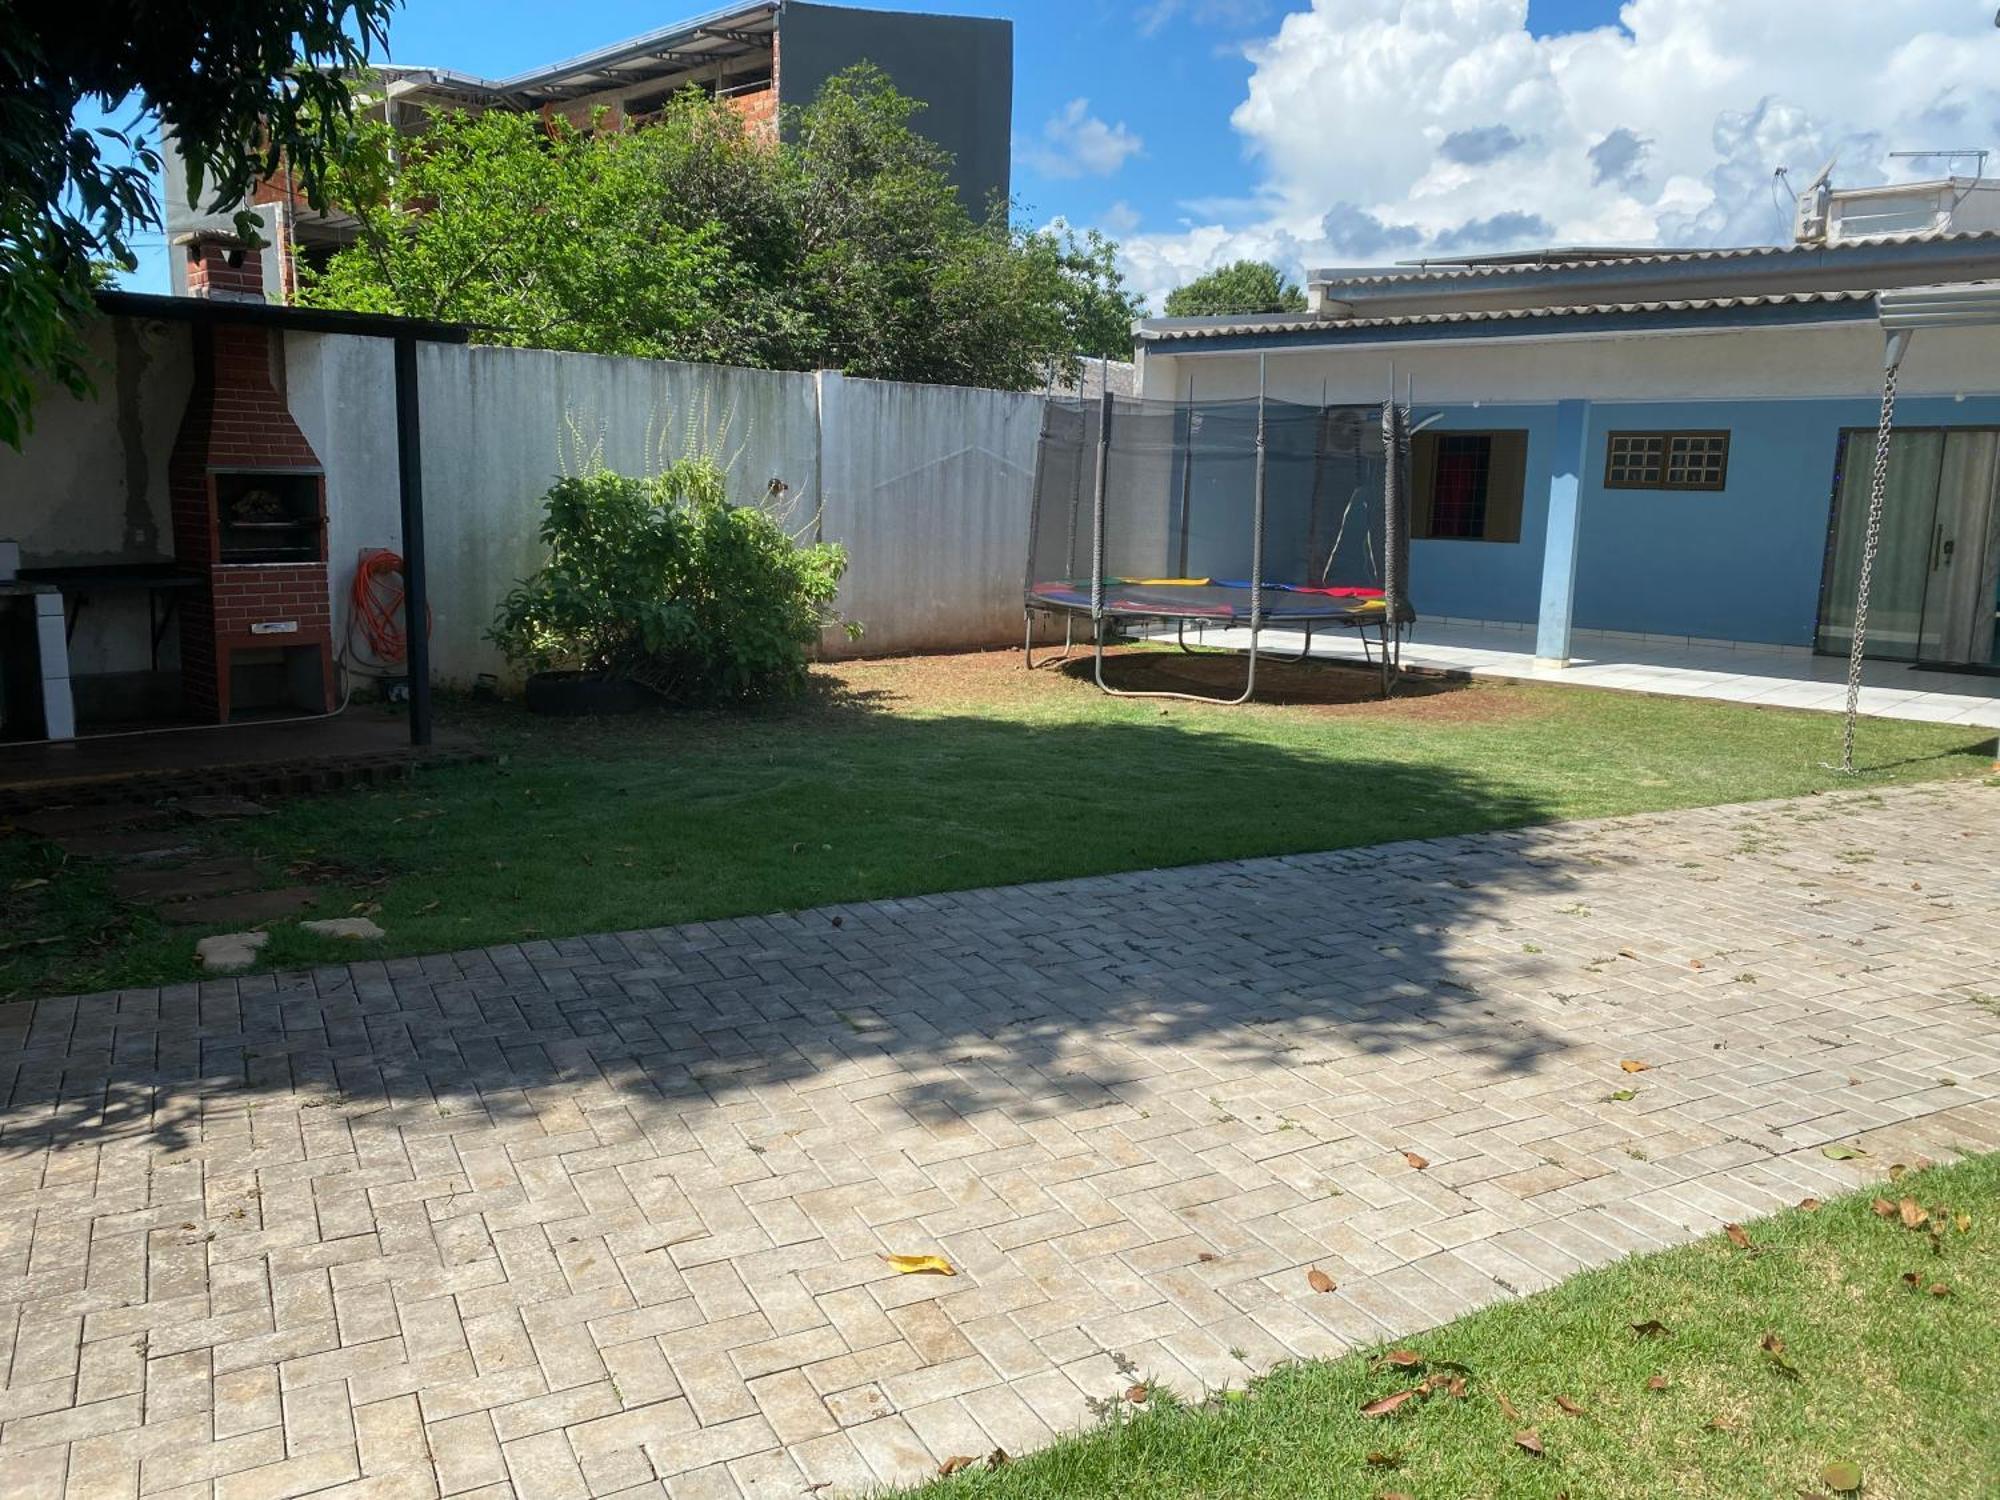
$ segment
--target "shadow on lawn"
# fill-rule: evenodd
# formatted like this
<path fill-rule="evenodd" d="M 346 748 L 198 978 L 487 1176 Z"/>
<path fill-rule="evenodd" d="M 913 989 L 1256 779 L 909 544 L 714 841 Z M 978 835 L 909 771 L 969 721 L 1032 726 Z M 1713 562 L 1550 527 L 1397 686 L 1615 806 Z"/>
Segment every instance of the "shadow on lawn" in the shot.
<path fill-rule="evenodd" d="M 1547 998 L 1533 950 L 1509 927 L 1521 903 L 1560 897 L 1580 860 L 1618 860 L 1612 844 L 1539 852 L 1532 832 L 1445 838 L 1248 863 L 1182 864 L 1221 844 L 1246 849 L 1368 844 L 1455 828 L 1521 826 L 1548 816 L 1536 800 L 1499 791 L 1468 769 L 1313 756 L 1228 733 L 1194 733 L 1171 717 L 1034 725 L 956 716 L 882 716 L 858 701 L 810 717 L 797 753 L 836 766 L 852 748 L 842 729 L 865 717 L 878 771 L 847 787 L 773 783 L 806 814 L 829 797 L 856 799 L 848 817 L 900 819 L 908 831 L 872 889 L 916 889 L 927 852 L 972 837 L 1021 880 L 1079 866 L 1137 871 L 811 910 L 149 990 L 0 1005 L 0 1160 L 65 1141 L 181 1148 L 222 1139 L 259 1142 L 240 1108 L 296 1092 L 329 1114 L 292 1116 L 292 1124 L 374 1113 L 377 1122 L 440 1132 L 532 1116 L 571 1094 L 589 1111 L 621 1104 L 663 1151 L 827 1130 L 861 1119 L 926 1158 L 1027 1142 L 1035 1121 L 1102 1108 L 1106 1121 L 1177 1108 L 1198 1119 L 1301 1111 L 1346 1068 L 1394 1068 L 1433 1046 L 1484 1059 L 1494 1079 L 1529 1073 L 1567 1046 L 1538 1019 Z M 690 796 L 671 816 L 695 844 L 726 851 L 731 805 Z M 577 841 L 646 836 L 614 797 Z M 733 851 L 744 862 L 792 857 L 760 846 Z"/>
<path fill-rule="evenodd" d="M 1243 689 L 1248 673 L 1247 656 L 1237 651 L 1118 647 L 1106 651 L 1104 677 L 1110 689 L 1132 692 L 1182 692 L 1233 700 Z M 1343 707 L 1383 703 L 1380 667 L 1342 660 L 1310 659 L 1305 661 L 1260 655 L 1255 672 L 1255 702 L 1269 705 Z M 1400 703 L 1467 692 L 1475 687 L 1470 675 L 1426 669 L 1400 672 L 1388 700 Z M 1087 645 L 1059 664 L 1062 674 L 1079 683 L 1095 684 L 1095 665 Z"/>

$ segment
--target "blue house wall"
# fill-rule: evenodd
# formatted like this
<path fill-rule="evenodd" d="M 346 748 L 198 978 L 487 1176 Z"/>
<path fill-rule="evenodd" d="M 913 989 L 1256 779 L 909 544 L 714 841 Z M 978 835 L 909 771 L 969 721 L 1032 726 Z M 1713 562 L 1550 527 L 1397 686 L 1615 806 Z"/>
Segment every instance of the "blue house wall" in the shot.
<path fill-rule="evenodd" d="M 1579 628 L 1679 635 L 1800 646 L 1814 643 L 1839 432 L 1875 426 L 1878 408 L 1866 398 L 1601 404 L 1592 406 L 1584 471 L 1574 619 Z M 1412 598 L 1423 614 L 1528 623 L 1537 617 L 1555 418 L 1554 405 L 1446 407 L 1432 427 L 1438 430 L 1525 429 L 1529 435 L 1521 537 L 1518 543 L 1423 539 L 1412 544 Z M 1725 429 L 1731 437 L 1726 489 L 1718 492 L 1605 489 L 1602 483 L 1608 435 L 1612 430 Z M 1898 406 L 1898 426 L 2000 426 L 2000 396 L 1908 398 Z"/>
<path fill-rule="evenodd" d="M 1412 600 L 1421 615 L 1532 623 L 1537 615 L 1545 539 L 1551 453 L 1555 439 L 1556 408 L 1551 405 L 1486 405 L 1420 409 L 1418 419 L 1437 416 L 1430 426 L 1435 431 L 1525 430 L 1528 435 L 1520 539 L 1515 543 L 1454 539 L 1412 540 L 1410 582 Z"/>

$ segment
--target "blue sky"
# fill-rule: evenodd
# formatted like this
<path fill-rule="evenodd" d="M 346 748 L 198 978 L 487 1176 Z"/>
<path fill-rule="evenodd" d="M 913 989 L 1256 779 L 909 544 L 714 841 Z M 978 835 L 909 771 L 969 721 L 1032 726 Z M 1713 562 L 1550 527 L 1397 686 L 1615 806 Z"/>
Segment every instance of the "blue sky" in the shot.
<path fill-rule="evenodd" d="M 1152 295 L 1239 253 L 1272 257 L 1291 270 L 1567 241 L 1744 243 L 1781 237 L 1789 206 L 1772 174 L 1787 167 L 1797 180 L 1839 150 L 1844 180 L 1871 181 L 1892 171 L 1889 149 L 1993 143 L 2000 114 L 2000 39 L 1987 4 L 1965 0 L 1567 0 L 872 0 L 879 7 L 1004 16 L 1015 22 L 1015 191 L 1025 218 L 1101 226 L 1125 243 L 1132 278 Z M 409 0 L 392 25 L 392 59 L 503 77 L 710 9 L 715 1 Z M 154 254 L 136 284 L 164 285 L 162 261 Z"/>
<path fill-rule="evenodd" d="M 1016 187 L 1025 212 L 1038 222 L 1058 215 L 1096 225 L 1120 203 L 1145 222 L 1173 223 L 1181 199 L 1231 197 L 1243 189 L 1243 148 L 1227 124 L 1251 71 L 1242 45 L 1269 30 L 1287 7 L 1278 0 L 1196 0 L 1152 6 L 1132 0 L 862 0 L 878 8 L 1005 17 L 1015 22 L 1017 136 L 1025 149 L 1015 158 Z M 392 60 L 502 77 L 587 51 L 715 7 L 709 0 L 662 4 L 657 0 L 580 0 L 553 7 L 544 0 L 408 0 L 391 27 Z M 1040 127 L 1081 97 L 1098 117 L 1125 122 L 1145 143 L 1114 180 L 1038 171 Z M 1616 0 L 1536 0 L 1530 7 L 1530 25 L 1557 30 L 1615 20 Z M 162 247 L 149 240 L 141 271 L 127 283 L 150 291 L 167 289 Z M 1160 11 L 1148 34 L 1135 34 L 1134 12 Z"/>

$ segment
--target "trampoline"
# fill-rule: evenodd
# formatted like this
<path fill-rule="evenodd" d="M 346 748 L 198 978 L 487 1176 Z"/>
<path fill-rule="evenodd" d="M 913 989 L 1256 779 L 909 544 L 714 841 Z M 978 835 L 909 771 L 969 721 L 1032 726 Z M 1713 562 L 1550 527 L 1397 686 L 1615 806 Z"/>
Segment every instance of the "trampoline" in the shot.
<path fill-rule="evenodd" d="M 1037 615 L 1064 620 L 1063 662 L 1075 650 L 1077 621 L 1089 621 L 1096 685 L 1114 696 L 1165 697 L 1235 704 L 1251 699 L 1266 629 L 1304 633 L 1294 660 L 1306 659 L 1315 629 L 1354 629 L 1391 692 L 1405 630 L 1416 618 L 1407 598 L 1409 426 L 1407 409 L 1392 400 L 1378 406 L 1312 406 L 1271 400 L 1151 402 L 1107 395 L 1094 401 L 1049 401 L 1039 442 L 1024 594 L 1025 660 L 1034 669 Z M 1105 682 L 1103 662 L 1106 639 L 1124 633 L 1156 635 L 1170 625 L 1181 648 L 1189 651 L 1188 629 L 1248 628 L 1245 686 L 1237 696 L 1120 689 Z"/>

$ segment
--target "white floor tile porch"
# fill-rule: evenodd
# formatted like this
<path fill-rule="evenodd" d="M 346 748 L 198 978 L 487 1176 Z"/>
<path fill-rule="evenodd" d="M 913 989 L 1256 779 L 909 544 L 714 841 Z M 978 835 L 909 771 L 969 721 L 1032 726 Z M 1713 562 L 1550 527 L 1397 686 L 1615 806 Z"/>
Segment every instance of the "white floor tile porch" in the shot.
<path fill-rule="evenodd" d="M 1536 666 L 1533 628 L 1524 626 L 1420 621 L 1402 653 L 1406 665 L 1493 676 L 1837 712 L 1844 708 L 1847 662 L 1794 649 L 1578 630 L 1574 635 L 1572 664 L 1560 669 Z M 1901 664 L 1871 661 L 1865 668 L 1860 709 L 1868 716 L 2000 728 L 2000 677 L 1917 670 Z M 1314 636 L 1312 655 L 1332 659 L 1359 659 L 1363 649 L 1354 634 L 1344 631 Z M 1211 631 L 1200 637 L 1202 644 L 1240 648 L 1248 645 L 1248 630 Z M 1296 652 L 1301 638 L 1296 631 L 1265 631 L 1261 640 L 1276 653 Z"/>

